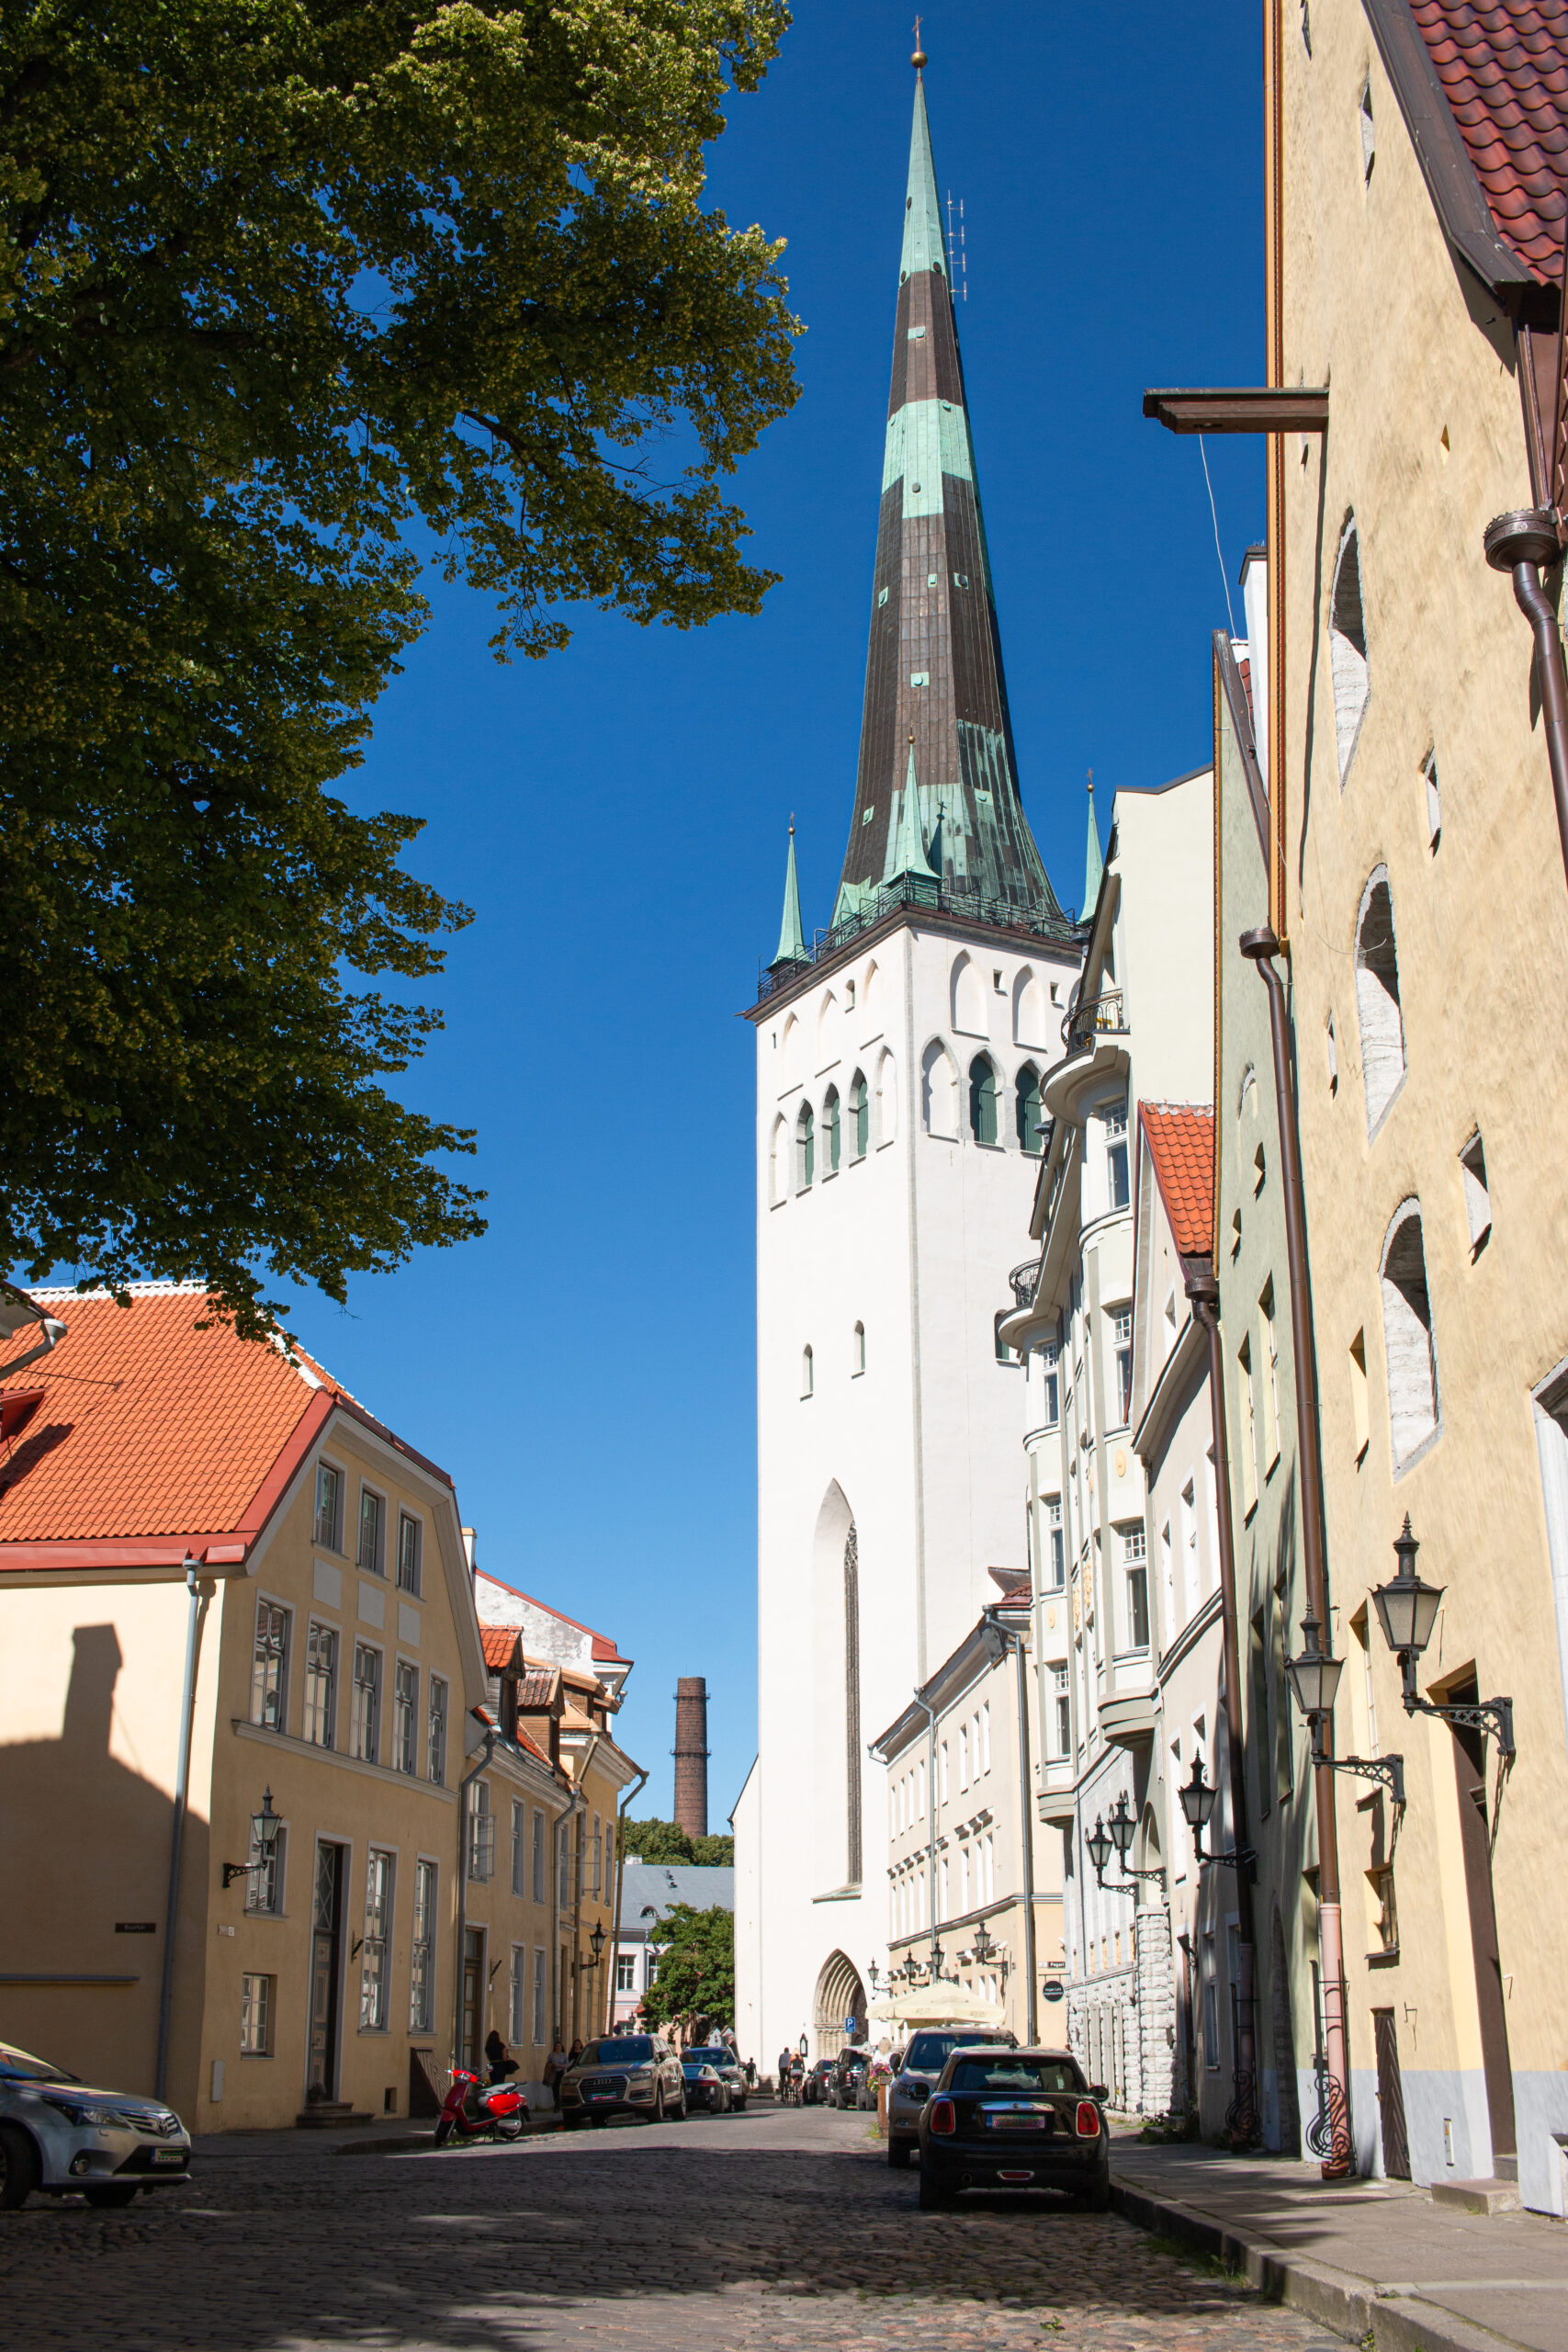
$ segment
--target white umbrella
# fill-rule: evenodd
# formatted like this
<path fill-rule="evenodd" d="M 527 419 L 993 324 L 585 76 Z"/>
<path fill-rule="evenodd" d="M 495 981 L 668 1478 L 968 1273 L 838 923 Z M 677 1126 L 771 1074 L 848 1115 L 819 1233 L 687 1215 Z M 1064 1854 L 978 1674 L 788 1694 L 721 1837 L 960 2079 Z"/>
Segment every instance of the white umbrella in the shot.
<path fill-rule="evenodd" d="M 1002 2005 L 987 2000 L 958 1982 L 940 1979 L 936 1984 L 883 1998 L 872 2005 L 868 2015 L 911 2026 L 972 2026 L 1000 2027 L 1006 2020 Z"/>

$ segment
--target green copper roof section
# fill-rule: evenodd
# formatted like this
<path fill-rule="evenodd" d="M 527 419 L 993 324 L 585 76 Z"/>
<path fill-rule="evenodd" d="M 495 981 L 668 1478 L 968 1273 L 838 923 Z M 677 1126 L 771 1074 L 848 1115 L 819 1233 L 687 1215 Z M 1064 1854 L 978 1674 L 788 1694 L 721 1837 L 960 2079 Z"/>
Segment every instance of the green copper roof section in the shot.
<path fill-rule="evenodd" d="M 783 915 L 778 947 L 773 961 L 774 965 L 807 961 L 800 906 L 795 840 L 795 828 L 793 818 L 790 824 Z"/>
<path fill-rule="evenodd" d="M 1088 787 L 1088 829 L 1085 888 L 1082 914 L 1085 919 L 1091 915 L 1098 899 L 1103 871 L 1103 862 L 1094 805 L 1092 774 L 1090 770 Z"/>
<path fill-rule="evenodd" d="M 906 782 L 902 793 L 891 863 L 892 877 L 910 875 L 933 879 L 937 878 L 925 853 L 913 741 L 908 748 Z"/>
<path fill-rule="evenodd" d="M 945 275 L 946 258 L 922 77 L 917 77 L 901 262 L 901 277 L 906 278 L 920 271 L 933 270 Z"/>

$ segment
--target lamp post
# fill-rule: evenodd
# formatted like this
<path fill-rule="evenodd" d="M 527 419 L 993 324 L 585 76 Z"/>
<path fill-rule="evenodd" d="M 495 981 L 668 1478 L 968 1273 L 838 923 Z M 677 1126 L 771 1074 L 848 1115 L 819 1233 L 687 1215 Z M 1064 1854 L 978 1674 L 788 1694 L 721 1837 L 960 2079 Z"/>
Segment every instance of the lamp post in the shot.
<path fill-rule="evenodd" d="M 1399 1570 L 1388 1585 L 1374 1588 L 1371 1595 L 1384 1638 L 1400 1661 L 1403 1674 L 1403 1702 L 1407 1715 L 1420 1712 L 1455 1724 L 1495 1734 L 1500 1756 L 1510 1764 L 1516 1753 L 1511 1697 L 1504 1697 L 1457 1704 L 1441 1704 L 1421 1698 L 1416 1686 L 1416 1662 L 1429 1643 L 1445 1589 L 1429 1586 L 1416 1574 L 1415 1560 L 1419 1547 L 1406 1513 L 1401 1535 L 1393 1542 Z"/>
<path fill-rule="evenodd" d="M 1118 1853 L 1123 1876 L 1131 1880 L 1157 1879 L 1164 1887 L 1166 1875 L 1163 1866 L 1151 1870 L 1130 1869 L 1126 1859 L 1131 1849 L 1136 1825 L 1128 1804 L 1127 1792 L 1122 1789 L 1111 1812 L 1108 1826 Z"/>
<path fill-rule="evenodd" d="M 251 1817 L 251 1836 L 255 1858 L 243 1864 L 223 1863 L 223 1886 L 226 1890 L 236 1877 L 247 1877 L 269 1865 L 275 1858 L 278 1837 L 282 1825 L 281 1817 L 274 1812 L 270 1786 L 265 1791 L 263 1807 Z"/>
<path fill-rule="evenodd" d="M 1303 1651 L 1297 1657 L 1285 1660 L 1285 1672 L 1297 1704 L 1307 1722 L 1311 1737 L 1313 1765 L 1385 1782 L 1396 1806 L 1405 1803 L 1403 1756 L 1393 1755 L 1382 1758 L 1334 1757 L 1325 1735 L 1330 1722 L 1344 1663 L 1321 1650 L 1319 1623 L 1310 1614 L 1302 1620 Z"/>
<path fill-rule="evenodd" d="M 1097 1814 L 1094 1830 L 1086 1834 L 1084 1843 L 1095 1870 L 1097 1883 L 1102 1891 L 1128 1894 L 1136 1900 L 1138 1893 L 1136 1880 L 1131 1877 L 1106 1882 L 1104 1871 L 1117 1841 L 1106 1826 L 1102 1815 Z M 1113 1811 L 1112 1823 L 1116 1818 Z"/>
<path fill-rule="evenodd" d="M 1224 1853 L 1203 1853 L 1202 1833 L 1213 1811 L 1218 1792 L 1205 1781 L 1201 1751 L 1194 1751 L 1191 1781 L 1179 1790 L 1184 1815 L 1193 1834 L 1196 1858 L 1200 1865 L 1215 1865 L 1245 1871 L 1249 1880 L 1254 1876 L 1256 1858 L 1255 1850 L 1244 1848 Z"/>

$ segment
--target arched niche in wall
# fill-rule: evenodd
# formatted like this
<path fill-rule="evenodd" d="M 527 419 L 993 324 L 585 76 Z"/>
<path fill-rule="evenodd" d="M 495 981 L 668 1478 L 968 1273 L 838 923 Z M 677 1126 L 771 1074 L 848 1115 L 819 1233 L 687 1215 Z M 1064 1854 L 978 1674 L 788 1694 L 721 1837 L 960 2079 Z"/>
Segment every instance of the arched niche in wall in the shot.
<path fill-rule="evenodd" d="M 927 1134 L 945 1139 L 956 1139 L 959 1132 L 959 1090 L 957 1070 L 952 1056 L 942 1040 L 935 1038 L 927 1046 L 921 1060 L 921 1118 Z"/>

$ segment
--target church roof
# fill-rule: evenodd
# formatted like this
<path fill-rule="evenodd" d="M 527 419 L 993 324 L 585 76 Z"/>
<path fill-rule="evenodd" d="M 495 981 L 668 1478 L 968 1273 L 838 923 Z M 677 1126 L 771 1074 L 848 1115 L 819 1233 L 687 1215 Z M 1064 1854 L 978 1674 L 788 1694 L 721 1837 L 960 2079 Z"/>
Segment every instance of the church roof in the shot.
<path fill-rule="evenodd" d="M 907 874 L 939 879 L 954 912 L 985 908 L 987 921 L 1044 918 L 1066 926 L 1022 809 L 923 86 L 919 77 L 915 94 L 856 795 L 833 923 L 872 912 L 877 892 Z"/>

